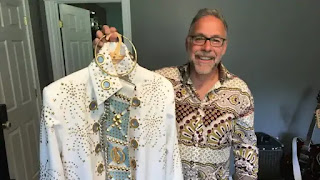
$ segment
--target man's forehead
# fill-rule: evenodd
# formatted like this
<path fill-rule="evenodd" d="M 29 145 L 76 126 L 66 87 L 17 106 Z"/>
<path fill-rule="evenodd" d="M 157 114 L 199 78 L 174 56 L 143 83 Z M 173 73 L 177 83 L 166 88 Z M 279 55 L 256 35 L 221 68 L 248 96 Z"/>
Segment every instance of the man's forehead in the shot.
<path fill-rule="evenodd" d="M 210 30 L 212 29 L 208 30 L 198 29 L 194 29 L 194 31 L 190 33 L 192 34 L 190 35 L 197 36 L 203 36 L 208 38 L 212 38 L 217 37 L 226 38 L 226 31 L 224 30 L 212 30 L 214 29 Z"/>
<path fill-rule="evenodd" d="M 191 33 L 195 35 L 195 34 L 199 34 L 203 35 L 207 37 L 220 36 L 225 37 L 226 35 L 226 30 L 222 21 L 219 19 L 213 16 L 205 16 L 196 21 L 191 30 Z"/>

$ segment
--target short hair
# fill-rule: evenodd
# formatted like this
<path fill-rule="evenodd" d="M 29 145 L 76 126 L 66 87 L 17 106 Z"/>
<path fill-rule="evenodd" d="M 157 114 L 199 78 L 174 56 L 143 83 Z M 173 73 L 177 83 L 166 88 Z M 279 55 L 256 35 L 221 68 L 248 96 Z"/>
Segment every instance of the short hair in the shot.
<path fill-rule="evenodd" d="M 189 32 L 189 34 L 191 30 L 196 22 L 201 18 L 205 16 L 213 16 L 217 18 L 222 21 L 222 22 L 224 25 L 226 32 L 228 32 L 228 26 L 226 21 L 223 16 L 220 11 L 216 9 L 212 9 L 204 8 L 202 9 L 200 9 L 194 17 L 190 25 Z"/>

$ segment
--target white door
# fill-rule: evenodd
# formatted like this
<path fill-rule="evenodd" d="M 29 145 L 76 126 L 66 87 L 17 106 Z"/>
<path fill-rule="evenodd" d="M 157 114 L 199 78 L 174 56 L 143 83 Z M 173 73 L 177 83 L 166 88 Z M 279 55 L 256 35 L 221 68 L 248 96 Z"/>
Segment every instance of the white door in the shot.
<path fill-rule="evenodd" d="M 66 74 L 67 75 L 72 73 L 83 68 L 87 67 L 93 58 L 92 37 L 91 33 L 90 16 L 90 11 L 80 8 L 64 4 L 59 4 L 60 17 L 62 22 L 62 27 L 61 29 L 62 33 L 62 37 Z"/>
<path fill-rule="evenodd" d="M 29 19 L 29 8 L 26 0 L 0 0 L 0 103 L 7 105 L 8 115 L 8 119 L 12 126 L 4 131 L 10 178 L 18 180 L 27 180 L 38 179 L 39 159 L 38 151 L 39 127 L 39 101 L 35 90 L 39 87 L 35 65 L 34 47 L 31 33 L 30 20 L 28 27 L 25 22 Z"/>

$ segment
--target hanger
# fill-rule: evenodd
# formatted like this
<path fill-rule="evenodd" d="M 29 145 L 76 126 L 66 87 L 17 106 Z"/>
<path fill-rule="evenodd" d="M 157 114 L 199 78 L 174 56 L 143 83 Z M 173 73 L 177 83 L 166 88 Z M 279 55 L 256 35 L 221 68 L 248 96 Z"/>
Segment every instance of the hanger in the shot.
<path fill-rule="evenodd" d="M 121 55 L 120 52 L 122 43 L 123 45 L 122 40 L 122 38 L 120 34 L 116 32 L 114 33 L 116 33 L 118 38 L 118 42 L 116 47 L 114 51 L 109 53 L 111 54 L 110 55 L 113 61 L 115 61 L 117 63 L 122 60 L 125 56 L 126 55 Z M 112 34 L 110 34 L 107 36 L 106 37 L 107 42 L 110 38 Z"/>
<path fill-rule="evenodd" d="M 135 47 L 131 41 L 132 40 L 130 40 L 124 36 L 123 37 L 128 40 L 131 45 L 132 45 L 135 55 L 134 57 L 131 53 L 129 53 L 129 57 L 134 63 L 130 69 L 130 70 L 124 73 L 118 74 L 119 73 L 113 74 L 105 70 L 99 62 L 98 58 L 102 57 L 104 60 L 104 55 L 102 54 L 97 54 L 97 47 L 100 41 L 104 38 L 106 38 L 107 42 L 110 38 L 110 36 L 113 34 L 110 34 L 107 36 L 104 35 L 102 38 L 100 38 L 95 47 L 95 61 L 98 67 L 105 73 L 109 75 L 114 77 L 118 77 L 126 82 L 127 82 L 135 87 L 135 84 L 131 83 L 127 77 L 134 69 L 137 63 L 137 52 Z M 127 56 L 125 55 L 121 55 L 120 51 L 123 44 L 121 34 L 117 33 L 119 32 L 114 32 L 117 34 L 118 40 L 119 40 L 115 49 L 113 52 L 109 52 L 111 59 L 117 73 L 117 64 Z"/>

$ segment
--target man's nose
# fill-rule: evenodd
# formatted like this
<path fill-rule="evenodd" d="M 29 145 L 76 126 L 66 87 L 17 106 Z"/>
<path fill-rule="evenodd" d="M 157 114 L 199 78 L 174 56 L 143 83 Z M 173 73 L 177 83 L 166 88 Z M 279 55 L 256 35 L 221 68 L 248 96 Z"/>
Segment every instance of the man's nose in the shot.
<path fill-rule="evenodd" d="M 211 44 L 210 40 L 206 40 L 206 41 L 203 46 L 203 50 L 209 52 L 207 51 L 211 51 L 211 47 L 212 49 L 210 42 Z"/>

